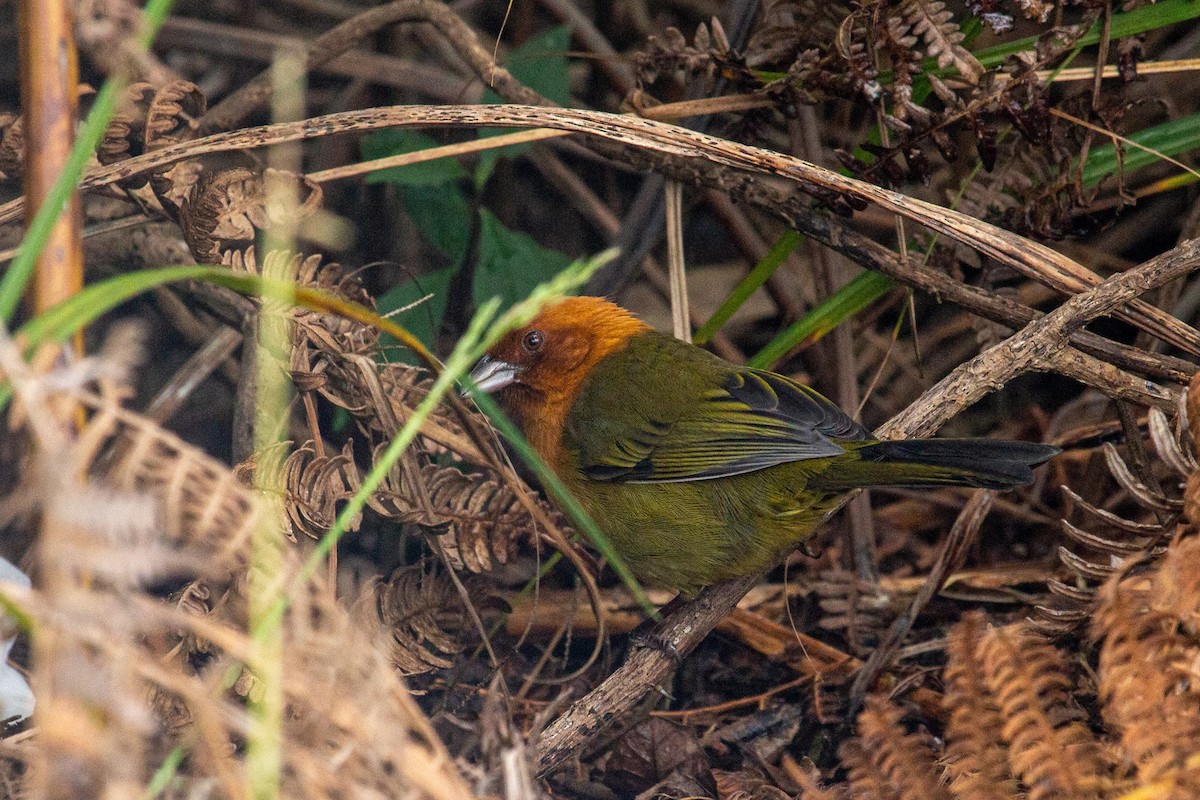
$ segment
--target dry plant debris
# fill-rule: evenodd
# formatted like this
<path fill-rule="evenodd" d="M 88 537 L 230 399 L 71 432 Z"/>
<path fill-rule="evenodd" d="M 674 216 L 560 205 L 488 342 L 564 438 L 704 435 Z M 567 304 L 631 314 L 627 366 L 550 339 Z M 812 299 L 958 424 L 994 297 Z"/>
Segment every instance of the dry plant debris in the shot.
<path fill-rule="evenodd" d="M 522 40 L 553 16 L 571 27 L 496 62 L 492 11 L 409 0 L 364 7 L 339 0 L 180 4 L 154 53 L 131 47 L 138 11 L 126 0 L 78 3 L 77 36 L 93 86 L 113 69 L 134 76 L 85 176 L 91 262 L 121 272 L 189 259 L 312 289 L 371 308 L 396 283 L 415 289 L 395 318 L 442 346 L 464 327 L 492 263 L 523 292 L 549 247 L 582 255 L 615 239 L 630 255 L 593 283 L 633 304 L 652 314 L 669 281 L 651 239 L 661 177 L 695 188 L 694 251 L 735 249 L 752 265 L 789 227 L 811 238 L 765 281 L 766 307 L 715 333 L 721 355 L 742 359 L 849 278 L 832 253 L 939 302 L 889 295 L 818 342 L 806 339 L 784 363 L 889 435 L 929 434 L 952 418 L 977 433 L 1056 441 L 1068 450 L 1032 489 L 993 498 L 876 492 L 872 532 L 827 536 L 781 571 L 716 587 L 670 613 L 654 634 L 687 658 L 623 637 L 643 620 L 636 602 L 569 537 L 567 521 L 535 491 L 475 410 L 442 403 L 315 573 L 303 565 L 432 386 L 432 375 L 371 328 L 333 314 L 189 283 L 122 310 L 144 326 L 92 332 L 99 354 L 70 365 L 26 364 L 17 342 L 0 340 L 0 368 L 16 391 L 0 441 L 4 552 L 33 576 L 33 587 L 1 585 L 25 627 L 12 660 L 29 675 L 38 708 L 0 740 L 0 792 L 9 797 L 245 797 L 265 698 L 280 696 L 278 795 L 289 797 L 672 797 L 849 799 L 1190 798 L 1200 795 L 1200 706 L 1197 702 L 1200 383 L 1176 402 L 1195 370 L 1199 216 L 1159 188 L 1162 166 L 1093 181 L 1079 156 L 1110 144 L 1096 129 L 1126 133 L 1200 111 L 1185 79 L 1135 82 L 1142 58 L 1179 59 L 1197 39 L 1173 27 L 1110 43 L 1104 26 L 1137 6 L 921 0 L 857 3 L 772 0 L 755 16 L 748 4 L 617 2 L 610 21 L 569 0 L 546 0 L 515 23 Z M 363 187 L 320 177 L 357 157 L 346 141 L 393 125 L 468 129 L 487 123 L 577 132 L 510 158 L 456 160 L 454 176 Z M 272 92 L 265 51 L 306 38 L 310 119 L 256 128 Z M 0 235 L 15 244 L 27 147 L 17 103 L 3 103 L 0 123 Z M 275 666 L 261 652 L 253 542 L 266 531 L 279 547 L 278 591 L 287 591 Z M 1119 62 L 1121 80 L 1072 90 L 1047 80 L 1096 28 Z M 289 379 L 297 395 L 284 419 L 262 416 L 253 399 L 263 367 Z M 305 140 L 305 175 L 265 167 L 264 147 Z M 1036 36 L 1002 60 L 985 58 L 972 19 L 997 36 Z M 578 47 L 597 56 L 548 79 L 527 63 Z M 238 348 L 276 320 L 288 323 L 286 353 Z M 332 256 L 330 211 L 360 222 L 359 242 Z M 302 231 L 294 250 L 263 250 L 264 236 L 283 226 Z M 287 441 L 256 453 L 253 432 L 274 425 Z M 484 85 L 507 105 L 437 105 L 480 97 Z M 710 266 L 691 264 L 692 293 L 703 295 Z M 697 323 L 725 297 L 693 297 Z M 580 565 L 600 579 L 594 597 L 581 589 Z M 275 185 L 296 195 L 291 210 L 270 193 Z M 697 131 L 665 124 L 694 114 Z"/>

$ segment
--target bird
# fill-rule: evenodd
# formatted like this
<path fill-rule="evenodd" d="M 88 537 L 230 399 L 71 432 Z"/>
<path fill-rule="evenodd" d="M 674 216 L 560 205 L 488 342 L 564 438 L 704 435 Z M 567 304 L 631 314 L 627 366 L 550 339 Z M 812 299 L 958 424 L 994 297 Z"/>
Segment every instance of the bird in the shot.
<path fill-rule="evenodd" d="M 987 439 L 881 440 L 812 388 L 783 375 L 730 363 L 702 348 L 657 331 L 625 309 L 604 298 L 576 296 L 546 305 L 529 324 L 507 332 L 475 365 L 469 375 L 477 390 L 489 393 L 595 522 L 640 582 L 690 595 L 713 583 L 767 569 L 810 535 L 844 494 L 858 488 L 962 486 L 1004 490 L 1033 482 L 1032 468 L 1058 454 L 1058 448 L 1036 443 Z"/>

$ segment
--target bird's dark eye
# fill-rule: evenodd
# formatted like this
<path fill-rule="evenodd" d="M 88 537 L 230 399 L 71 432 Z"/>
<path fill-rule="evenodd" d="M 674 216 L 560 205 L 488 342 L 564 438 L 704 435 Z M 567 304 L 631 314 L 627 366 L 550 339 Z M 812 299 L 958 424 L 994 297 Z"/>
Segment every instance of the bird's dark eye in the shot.
<path fill-rule="evenodd" d="M 537 330 L 531 330 L 522 338 L 522 346 L 525 351 L 531 354 L 538 352 L 542 347 L 544 343 L 544 336 L 542 332 Z"/>

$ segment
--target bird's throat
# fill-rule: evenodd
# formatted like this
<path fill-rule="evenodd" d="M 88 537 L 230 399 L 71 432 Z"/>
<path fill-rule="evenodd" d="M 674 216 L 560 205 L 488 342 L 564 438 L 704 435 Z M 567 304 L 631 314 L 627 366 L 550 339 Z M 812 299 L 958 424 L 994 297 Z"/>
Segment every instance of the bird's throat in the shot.
<path fill-rule="evenodd" d="M 559 398 L 546 398 L 543 393 L 521 384 L 514 384 L 497 395 L 506 412 L 521 431 L 540 458 L 561 475 L 562 435 L 569 406 Z"/>

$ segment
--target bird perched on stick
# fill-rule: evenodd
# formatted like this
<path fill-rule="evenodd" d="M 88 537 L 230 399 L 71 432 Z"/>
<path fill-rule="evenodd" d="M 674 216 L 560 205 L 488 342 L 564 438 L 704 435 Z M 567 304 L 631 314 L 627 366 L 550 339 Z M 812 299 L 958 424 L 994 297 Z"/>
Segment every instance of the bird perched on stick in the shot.
<path fill-rule="evenodd" d="M 691 593 L 708 584 L 766 568 L 810 534 L 841 495 L 855 488 L 961 486 L 1004 489 L 1032 482 L 1032 468 L 1056 454 L 1057 448 L 1039 444 L 981 439 L 931 439 L 882 441 L 813 389 L 776 373 L 734 365 L 700 348 L 655 331 L 621 307 L 598 297 L 573 297 L 545 308 L 531 324 L 507 334 L 475 367 L 470 376 L 481 390 L 494 394 L 536 450 L 596 522 L 641 581 Z"/>

